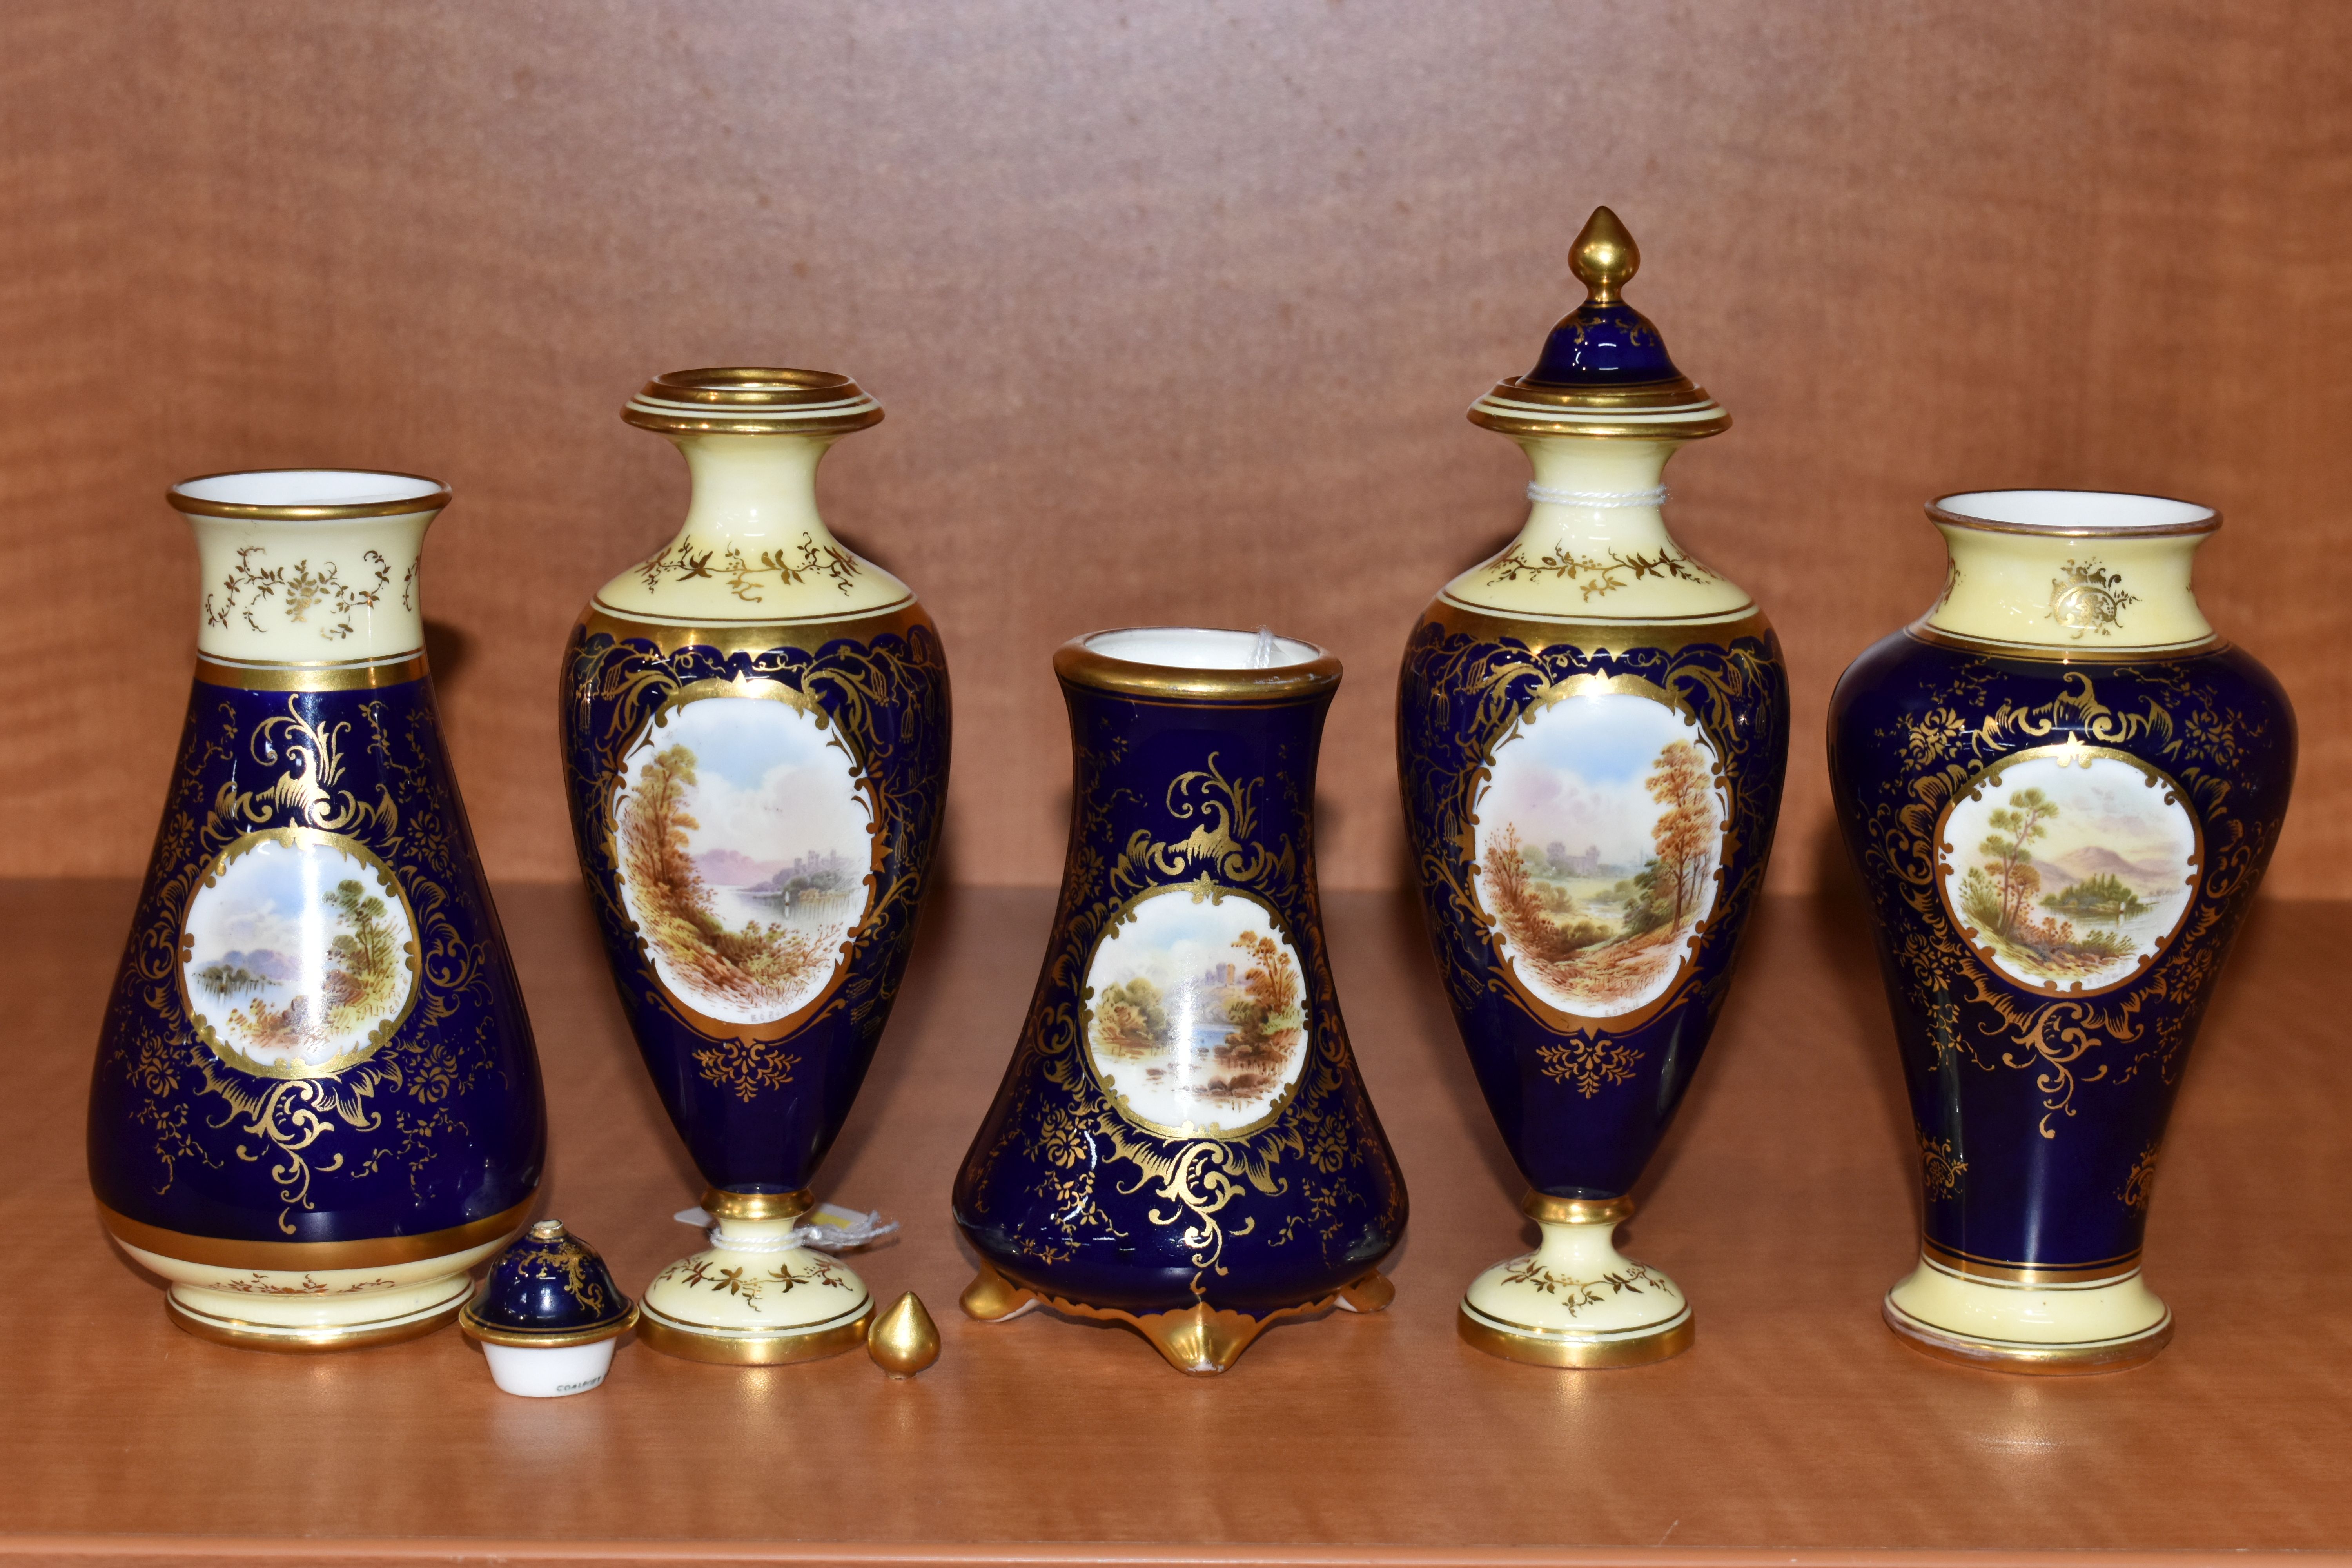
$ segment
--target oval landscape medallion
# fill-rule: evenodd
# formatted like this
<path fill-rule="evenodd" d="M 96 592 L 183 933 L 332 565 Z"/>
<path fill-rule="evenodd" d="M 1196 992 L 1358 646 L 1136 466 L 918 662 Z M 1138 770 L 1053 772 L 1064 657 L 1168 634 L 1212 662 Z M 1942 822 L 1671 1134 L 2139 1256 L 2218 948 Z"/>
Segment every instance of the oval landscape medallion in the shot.
<path fill-rule="evenodd" d="M 687 689 L 664 708 L 628 757 L 615 805 L 617 881 L 647 956 L 662 984 L 688 1009 L 725 1024 L 765 1025 L 789 1018 L 824 994 L 846 959 L 849 937 L 864 919 L 872 895 L 873 816 L 849 752 L 821 715 L 775 682 L 718 683 Z"/>
<path fill-rule="evenodd" d="M 1300 963 L 1273 910 L 1247 895 L 1202 882 L 1153 889 L 1130 905 L 1099 942 L 1088 963 L 1085 1040 L 1094 1074 L 1120 1110 L 1135 1122 L 1170 1137 L 1231 1137 L 1255 1131 L 1279 1113 L 1298 1084 L 1309 1050 Z"/>
<path fill-rule="evenodd" d="M 2121 752 L 2071 743 L 2022 752 L 1990 768 L 1958 795 L 1937 827 L 1939 884 L 1950 917 L 1980 955 L 2014 982 L 2047 991 L 2094 992 L 2127 983 L 2149 965 L 2177 932 L 2192 900 L 2202 859 L 2200 833 L 2172 781 L 2155 768 Z"/>
<path fill-rule="evenodd" d="M 223 1061 L 241 1070 L 278 1078 L 310 1078 L 341 1072 L 374 1054 L 388 1040 L 415 1001 L 419 980 L 415 915 L 387 866 L 355 839 L 315 829 L 287 828 L 245 835 L 220 852 L 191 899 L 183 933 L 180 968 L 184 996 L 201 1038 Z"/>
<path fill-rule="evenodd" d="M 1717 756 L 1698 724 L 1644 680 L 1591 678 L 1530 707 L 1496 747 L 1474 809 L 1477 891 L 1508 972 L 1523 993 L 1557 1012 L 1580 1018 L 1620 1018 L 1659 1003 L 1673 987 L 1716 900 L 1727 815 Z"/>

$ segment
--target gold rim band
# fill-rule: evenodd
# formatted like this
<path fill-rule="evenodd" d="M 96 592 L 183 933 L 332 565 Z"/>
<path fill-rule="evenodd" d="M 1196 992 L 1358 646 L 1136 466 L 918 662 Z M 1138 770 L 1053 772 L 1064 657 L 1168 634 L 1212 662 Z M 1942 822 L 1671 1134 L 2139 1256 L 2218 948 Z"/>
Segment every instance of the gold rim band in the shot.
<path fill-rule="evenodd" d="M 194 679 L 203 684 L 250 690 L 304 692 L 379 689 L 423 679 L 427 672 L 425 655 L 421 651 L 388 660 L 353 664 L 266 666 L 226 663 L 199 656 Z"/>
<path fill-rule="evenodd" d="M 827 1358 L 856 1349 L 866 1341 L 874 1312 L 870 1300 L 865 1311 L 852 1322 L 807 1333 L 779 1331 L 751 1339 L 695 1332 L 641 1311 L 635 1326 L 640 1345 L 677 1358 L 716 1364 L 748 1365 L 778 1365 Z"/>
<path fill-rule="evenodd" d="M 1491 642 L 1512 637 L 1538 654 L 1566 647 L 1586 652 L 1655 648 L 1670 653 L 1696 644 L 1727 648 L 1741 637 L 1760 639 L 1772 631 L 1769 618 L 1755 609 L 1694 623 L 1570 617 L 1555 619 L 1515 616 L 1441 597 L 1425 611 L 1422 622 Z"/>
<path fill-rule="evenodd" d="M 460 1312 L 459 1326 L 464 1333 L 482 1342 L 517 1348 L 554 1349 L 595 1343 L 621 1335 L 637 1323 L 641 1309 L 632 1302 L 623 1316 L 588 1328 L 558 1331 L 520 1331 L 481 1322 L 475 1313 L 475 1300 L 467 1300 Z"/>
<path fill-rule="evenodd" d="M 2169 1343 L 2175 1322 L 2169 1311 L 2154 1328 L 2129 1339 L 2094 1345 L 2033 1347 L 2007 1342 L 1976 1341 L 1940 1331 L 1902 1311 L 1890 1299 L 1882 1300 L 1882 1321 L 1909 1349 L 1935 1360 L 1977 1369 L 2016 1374 L 2051 1376 L 2092 1375 L 2132 1370 L 2154 1359 Z"/>
<path fill-rule="evenodd" d="M 1521 1201 L 1522 1213 L 1539 1223 L 1555 1223 L 1577 1225 L 1598 1224 L 1616 1225 L 1633 1216 L 1635 1203 L 1629 1195 L 1600 1200 L 1587 1200 L 1562 1198 L 1530 1190 Z"/>
<path fill-rule="evenodd" d="M 1916 640 L 1990 657 L 2061 663 L 2090 663 L 2105 664 L 2156 663 L 2210 654 L 2229 646 L 2218 634 L 2191 643 L 2151 646 L 2143 647 L 2079 647 L 2073 645 L 2010 642 L 1966 636 L 1932 626 L 1925 616 L 1904 629 Z"/>
<path fill-rule="evenodd" d="M 444 510 L 454 497 L 449 486 L 428 477 L 393 470 L 358 470 L 283 468 L 232 471 L 194 476 L 171 488 L 166 493 L 167 504 L 183 514 L 258 521 L 340 521 L 416 514 Z M 412 480 L 433 486 L 433 490 L 417 498 L 350 504 L 269 505 L 215 501 L 185 495 L 183 487 L 213 479 L 246 477 L 256 473 L 323 472 L 363 474 L 370 477 Z"/>
<path fill-rule="evenodd" d="M 1515 377 L 1500 382 L 1466 411 L 1472 424 L 1509 436 L 1572 436 L 1616 439 L 1688 440 L 1718 435 L 1731 427 L 1731 416 L 1701 387 L 1683 377 L 1669 381 L 1640 384 L 1612 391 L 1543 385 Z M 1671 411 L 1689 415 L 1683 418 L 1654 417 Z"/>
<path fill-rule="evenodd" d="M 2023 1285 L 2091 1283 L 2126 1277 L 2141 1268 L 2139 1250 L 2113 1258 L 2078 1265 L 2039 1265 L 1981 1258 L 1945 1247 L 1929 1239 L 1922 1238 L 1922 1259 L 1948 1272 L 1961 1276 Z"/>
<path fill-rule="evenodd" d="M 761 652 L 788 647 L 815 653 L 829 644 L 845 641 L 868 644 L 885 635 L 902 635 L 917 626 L 930 628 L 934 625 L 912 595 L 903 600 L 845 615 L 729 625 L 697 624 L 650 620 L 593 602 L 576 625 L 583 636 L 609 635 L 616 641 L 640 640 L 649 642 L 665 657 L 688 647 L 709 647 L 721 653 Z"/>
<path fill-rule="evenodd" d="M 285 1354 L 320 1354 L 389 1344 L 421 1338 L 442 1329 L 459 1317 L 464 1305 L 463 1298 L 424 1318 L 381 1327 L 362 1327 L 345 1331 L 328 1330 L 292 1330 L 278 1331 L 227 1324 L 190 1313 L 167 1293 L 165 1302 L 168 1319 L 177 1327 L 194 1337 L 237 1349 Z"/>
<path fill-rule="evenodd" d="M 830 372 L 779 367 L 712 367 L 662 374 L 647 383 L 621 412 L 625 422 L 663 433 L 823 437 L 837 436 L 877 425 L 886 416 L 880 405 L 848 376 Z"/>
<path fill-rule="evenodd" d="M 1979 518 L 1948 510 L 1941 503 L 1966 495 L 2005 493 L 1992 490 L 1968 490 L 1953 492 L 1925 504 L 1924 510 L 1932 522 L 1973 531 L 1996 532 L 2060 539 L 2093 539 L 2121 542 L 2142 538 L 2158 538 L 2212 533 L 2219 531 L 2223 522 L 2220 510 L 2172 497 L 2118 492 L 2054 489 L 2035 493 L 2100 495 L 2129 494 L 2135 499 L 2150 500 L 2195 508 L 2205 512 L 2205 517 L 2176 523 L 2149 526 L 2096 526 L 2042 527 Z"/>
<path fill-rule="evenodd" d="M 1713 401 L 1708 394 L 1685 375 L 1671 379 L 1627 384 L 1611 391 L 1531 382 L 1523 377 L 1509 377 L 1496 384 L 1487 395 L 1496 399 L 1572 409 L 1626 410 L 1686 406 Z"/>
<path fill-rule="evenodd" d="M 1305 662 L 1262 669 L 1213 669 L 1152 664 L 1108 657 L 1087 647 L 1090 639 L 1109 634 L 1099 631 L 1064 644 L 1053 656 L 1056 676 L 1067 684 L 1137 697 L 1203 701 L 1264 702 L 1293 700 L 1332 692 L 1340 681 L 1343 668 L 1338 658 L 1314 644 L 1317 657 Z"/>
<path fill-rule="evenodd" d="M 105 1226 L 116 1239 L 131 1247 L 184 1263 L 244 1270 L 302 1272 L 327 1269 L 378 1268 L 416 1262 L 450 1256 L 485 1245 L 520 1229 L 537 1197 L 536 1192 L 501 1214 L 464 1226 L 422 1234 L 340 1242 L 265 1242 L 200 1237 L 164 1229 L 128 1218 L 100 1202 L 98 1206 Z"/>
<path fill-rule="evenodd" d="M 795 1219 L 814 1207 L 813 1190 L 805 1188 L 784 1194 L 750 1194 L 707 1187 L 701 1198 L 701 1205 L 714 1219 L 748 1221 Z"/>
<path fill-rule="evenodd" d="M 1695 1341 L 1695 1318 L 1688 1316 L 1664 1329 L 1645 1335 L 1607 1340 L 1577 1340 L 1510 1333 L 1476 1321 L 1465 1309 L 1457 1308 L 1457 1333 L 1465 1342 L 1487 1354 L 1528 1364 L 1582 1369 L 1612 1369 L 1650 1364 L 1672 1358 L 1690 1349 Z"/>

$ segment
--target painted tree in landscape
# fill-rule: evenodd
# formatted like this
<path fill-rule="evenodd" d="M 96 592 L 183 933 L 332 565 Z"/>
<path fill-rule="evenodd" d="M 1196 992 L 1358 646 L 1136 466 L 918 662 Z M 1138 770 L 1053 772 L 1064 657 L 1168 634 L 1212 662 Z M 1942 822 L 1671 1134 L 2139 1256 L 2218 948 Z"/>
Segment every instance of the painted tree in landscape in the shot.
<path fill-rule="evenodd" d="M 2039 787 L 2016 790 L 2004 805 L 1990 810 L 1985 821 L 1992 830 L 1977 847 L 1981 864 L 1969 868 L 1960 884 L 1961 913 L 2011 960 L 2032 973 L 2059 980 L 2093 972 L 2131 951 L 2132 942 L 2118 931 L 2077 932 L 2071 920 L 2039 920 L 2033 913 L 2043 879 L 2034 862 L 2033 846 L 2048 837 L 2052 822 L 2060 816 L 2060 805 Z M 2112 874 L 2099 874 L 2038 900 L 2057 913 L 2108 920 L 2116 924 L 2149 907 Z"/>
<path fill-rule="evenodd" d="M 842 932 L 836 926 L 795 930 L 782 924 L 751 921 L 732 931 L 710 909 L 710 890 L 693 859 L 689 834 L 701 826 L 689 810 L 698 759 L 689 746 L 673 745 L 649 759 L 622 807 L 624 877 L 635 900 L 640 930 L 674 974 L 705 996 L 748 1008 L 786 1005 L 826 964 Z"/>
<path fill-rule="evenodd" d="M 1711 872 L 1717 826 L 1710 772 L 1706 759 L 1690 742 L 1675 740 L 1662 749 L 1644 784 L 1653 799 L 1667 808 L 1654 825 L 1653 836 L 1661 901 L 1665 904 L 1669 930 L 1681 930 L 1687 915 L 1694 919 Z"/>
<path fill-rule="evenodd" d="M 2026 788 L 2011 796 L 2008 807 L 1992 810 L 1986 820 L 1994 831 L 1984 839 L 1979 850 L 1997 882 L 1999 901 L 1998 928 L 2003 935 L 2012 934 L 2039 891 L 2041 878 L 2032 863 L 2032 845 L 2048 837 L 2048 823 L 2059 815 L 2059 808 L 2041 788 Z"/>
<path fill-rule="evenodd" d="M 226 1020 L 232 1032 L 252 1046 L 271 1050 L 302 1049 L 353 1035 L 391 1013 L 397 1000 L 401 945 L 384 900 L 355 879 L 342 879 L 327 891 L 320 902 L 341 929 L 328 948 L 329 967 L 317 999 L 298 994 L 280 1008 L 257 996 L 243 1010 L 230 1012 Z M 271 984 L 258 976 L 247 976 L 257 989 Z M 221 989 L 207 979 L 207 989 Z"/>
<path fill-rule="evenodd" d="M 1643 784 L 1649 797 L 1664 808 L 1651 825 L 1651 850 L 1640 870 L 1581 902 L 1550 875 L 1565 856 L 1527 850 L 1516 824 L 1506 822 L 1491 840 L 1479 870 L 1486 902 L 1523 968 L 1559 991 L 1585 1001 L 1602 1001 L 1632 996 L 1654 981 L 1673 960 L 1675 941 L 1701 917 L 1718 854 L 1719 826 L 1711 766 L 1706 752 L 1692 742 L 1677 740 L 1661 747 Z"/>
<path fill-rule="evenodd" d="M 1232 1029 L 1213 1053 L 1222 1074 L 1206 1086 L 1209 1099 L 1238 1103 L 1261 1096 L 1279 1082 L 1304 1034 L 1298 972 L 1291 956 L 1271 935 L 1244 931 L 1233 942 L 1251 959 L 1251 965 L 1240 979 L 1239 994 L 1227 1000 L 1225 1012 Z"/>
<path fill-rule="evenodd" d="M 1104 988 L 1095 1009 L 1095 1030 L 1097 1047 L 1108 1055 L 1141 1058 L 1160 1055 L 1170 1048 L 1171 1036 L 1162 994 L 1149 978 L 1139 976 Z"/>

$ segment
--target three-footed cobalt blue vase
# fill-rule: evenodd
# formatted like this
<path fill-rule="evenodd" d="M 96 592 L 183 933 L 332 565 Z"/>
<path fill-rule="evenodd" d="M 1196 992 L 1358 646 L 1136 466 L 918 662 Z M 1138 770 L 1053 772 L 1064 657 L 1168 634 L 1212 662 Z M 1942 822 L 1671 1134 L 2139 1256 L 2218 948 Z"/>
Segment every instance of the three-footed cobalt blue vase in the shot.
<path fill-rule="evenodd" d="M 450 494 L 434 480 L 386 473 L 289 470 L 211 476 L 174 486 L 169 500 L 194 526 L 205 582 L 195 678 L 160 831 L 100 1037 L 89 1107 L 89 1167 L 106 1227 L 131 1256 L 167 1279 L 172 1320 L 196 1335 L 249 1348 L 312 1352 L 384 1342 L 427 1332 L 457 1317 L 471 1287 L 466 1271 L 520 1229 L 540 1184 L 545 1140 L 539 1068 L 515 976 L 453 779 L 425 664 L 416 567 L 424 535 Z"/>
<path fill-rule="evenodd" d="M 1319 739 L 1340 665 L 1314 646 L 1265 634 L 1160 627 L 1101 633 L 1065 645 L 1054 660 L 1069 710 L 1076 762 L 1074 819 L 1064 882 L 1041 974 L 1013 1060 L 956 1180 L 953 1213 L 983 1266 L 961 1300 L 971 1316 L 1003 1320 L 1036 1304 L 1136 1326 L 1178 1370 L 1202 1376 L 1226 1371 L 1270 1321 L 1332 1306 L 1377 1310 L 1393 1293 L 1379 1268 L 1406 1221 L 1405 1186 L 1356 1068 L 1327 963 L 1316 888 L 1311 814 Z"/>
<path fill-rule="evenodd" d="M 2147 1362 L 2170 1339 L 2172 1316 L 2140 1275 L 2142 1238 L 2167 1121 L 2199 1025 L 2230 946 L 2279 836 L 2295 766 L 2295 720 L 2279 686 L 2253 658 L 2217 638 L 2189 589 L 2193 552 L 2221 524 L 2210 509 L 2156 497 L 2043 490 L 1969 492 L 1928 507 L 1950 553 L 1945 594 L 1921 620 L 1872 647 L 1842 677 L 1831 708 L 1830 763 L 1844 839 L 1867 890 L 1918 1140 L 1926 1204 L 1922 1261 L 1885 1297 L 1883 1317 L 1913 1347 L 1944 1359 L 2016 1373 L 2114 1372 Z"/>
<path fill-rule="evenodd" d="M 562 742 L 577 849 L 628 1020 L 664 1104 L 706 1183 L 713 1247 L 671 1265 L 644 1292 L 637 1333 L 647 1346 L 691 1359 L 747 1364 L 801 1361 L 853 1348 L 864 1339 L 873 1303 L 853 1270 L 800 1244 L 815 1171 L 846 1118 L 879 1042 L 909 952 L 937 839 L 950 759 L 948 672 L 934 625 L 904 583 L 840 544 L 816 512 L 814 475 L 834 440 L 880 421 L 881 407 L 844 375 L 747 367 L 661 375 L 628 404 L 623 417 L 677 443 L 694 479 L 690 510 L 673 540 L 599 590 L 574 629 L 561 680 Z"/>
<path fill-rule="evenodd" d="M 1591 298 L 1553 330 L 1535 371 L 1502 383 L 1470 409 L 1472 422 L 1516 439 L 1535 468 L 1527 524 L 1501 553 L 1454 578 L 1425 611 L 1406 648 L 1398 697 L 1399 771 L 1431 941 L 1459 1029 L 1490 1110 L 1531 1189 L 1521 1207 L 1542 1229 L 1539 1249 L 1490 1268 L 1468 1288 L 1456 1323 L 1464 1340 L 1497 1356 L 1556 1367 L 1625 1366 L 1667 1358 L 1692 1342 L 1692 1310 L 1671 1279 L 1615 1251 L 1612 1233 L 1633 1211 L 1630 1194 L 1683 1099 L 1727 995 L 1738 944 L 1765 872 L 1785 773 L 1790 695 L 1777 637 L 1748 594 L 1682 549 L 1664 528 L 1663 467 L 1683 443 L 1728 427 L 1723 408 L 1675 368 L 1654 327 L 1622 300 L 1640 256 L 1606 207 L 1594 211 L 1570 255 Z"/>

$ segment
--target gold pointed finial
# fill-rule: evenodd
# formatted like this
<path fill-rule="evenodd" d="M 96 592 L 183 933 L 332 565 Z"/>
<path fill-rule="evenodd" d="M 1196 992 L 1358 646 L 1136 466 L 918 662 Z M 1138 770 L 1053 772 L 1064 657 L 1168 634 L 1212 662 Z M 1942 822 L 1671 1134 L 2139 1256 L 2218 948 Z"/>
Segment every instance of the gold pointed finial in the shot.
<path fill-rule="evenodd" d="M 940 1338 L 935 1323 L 916 1294 L 907 1291 L 886 1313 L 875 1321 L 866 1336 L 869 1356 L 893 1379 L 910 1379 L 935 1363 L 940 1353 Z"/>
<path fill-rule="evenodd" d="M 1603 205 L 1595 208 L 1571 247 L 1570 260 L 1573 274 L 1587 286 L 1591 302 L 1605 304 L 1618 301 L 1623 286 L 1633 279 L 1640 265 L 1640 251 L 1632 236 L 1610 208 Z"/>

